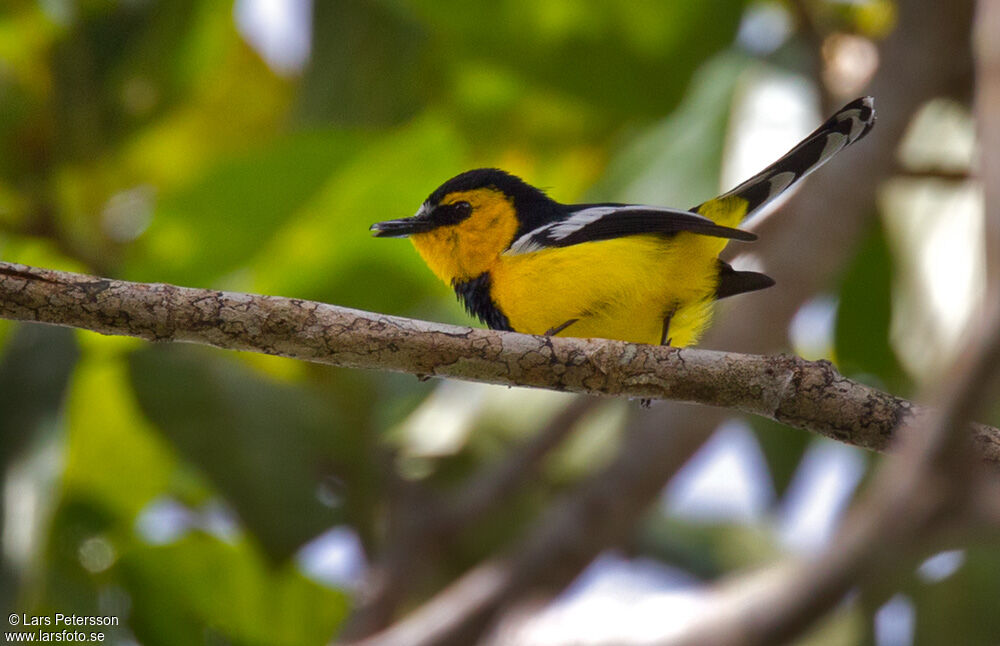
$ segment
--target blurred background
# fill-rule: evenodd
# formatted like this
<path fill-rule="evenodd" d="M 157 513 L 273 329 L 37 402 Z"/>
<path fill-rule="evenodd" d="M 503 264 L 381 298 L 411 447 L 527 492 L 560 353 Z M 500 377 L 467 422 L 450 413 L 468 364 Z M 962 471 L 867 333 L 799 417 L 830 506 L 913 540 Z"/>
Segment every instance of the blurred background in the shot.
<path fill-rule="evenodd" d="M 830 244 L 812 282 L 786 290 L 782 278 L 766 297 L 794 315 L 767 325 L 768 348 L 832 360 L 846 374 L 908 398 L 950 362 L 983 289 L 982 190 L 972 174 L 976 152 L 971 76 L 885 65 L 930 47 L 936 60 L 967 61 L 970 9 L 951 9 L 959 26 L 917 24 L 928 12 L 891 0 L 632 2 L 548 0 L 286 0 L 6 0 L 0 11 L 0 260 L 129 279 L 280 295 L 450 323 L 474 324 L 405 241 L 371 239 L 370 223 L 410 215 L 438 184 L 469 167 L 502 166 L 563 201 L 625 201 L 689 207 L 727 189 L 774 160 L 848 99 L 874 92 L 880 120 L 870 137 L 833 160 L 819 220 L 785 224 L 781 208 L 754 226 L 787 233 L 773 257 L 808 261 L 815 247 L 793 244 L 852 216 L 848 243 Z M 110 644 L 322 644 L 339 634 L 360 636 L 384 626 L 484 559 L 510 549 L 568 494 L 616 460 L 643 414 L 634 401 L 579 402 L 569 395 L 334 368 L 197 347 L 161 346 L 78 331 L 0 322 L 0 466 L 3 478 L 0 607 L 6 613 L 112 615 L 122 623 L 107 632 Z M 754 418 L 727 418 L 604 550 L 507 636 L 520 644 L 602 643 L 653 634 L 707 604 L 706 586 L 729 573 L 824 547 L 876 458 L 867 452 Z M 1000 642 L 1000 550 L 983 542 L 929 546 L 904 577 L 863 587 L 806 638 L 808 644 L 994 644 Z M 438 540 L 407 543 L 408 529 L 515 453 L 561 415 L 569 430 L 526 467 L 522 480 Z M 750 322 L 748 295 L 729 302 L 719 319 Z M 708 338 L 705 346 L 759 352 L 754 343 Z M 765 252 L 735 264 L 770 267 Z M 917 39 L 929 26 L 943 37 L 931 44 Z M 809 194 L 814 177 L 792 201 L 820 200 Z"/>

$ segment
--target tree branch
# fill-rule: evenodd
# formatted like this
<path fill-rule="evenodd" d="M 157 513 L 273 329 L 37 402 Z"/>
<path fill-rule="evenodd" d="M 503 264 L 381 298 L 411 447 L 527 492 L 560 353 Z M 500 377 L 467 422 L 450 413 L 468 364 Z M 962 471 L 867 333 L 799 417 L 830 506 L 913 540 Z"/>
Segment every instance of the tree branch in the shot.
<path fill-rule="evenodd" d="M 707 644 L 759 645 L 785 643 L 800 635 L 806 628 L 837 604 L 855 584 L 899 564 L 921 540 L 942 529 L 952 530 L 980 520 L 976 491 L 980 484 L 995 479 L 995 474 L 969 462 L 967 438 L 955 432 L 981 406 L 1000 357 L 1000 310 L 993 308 L 988 320 L 938 387 L 943 407 L 908 434 L 901 451 L 890 458 L 876 474 L 863 499 L 853 507 L 831 546 L 818 556 L 804 562 L 788 561 L 776 569 L 735 577 L 721 585 L 711 616 L 696 622 L 677 639 L 663 642 L 676 646 Z"/>
<path fill-rule="evenodd" d="M 339 639 L 348 641 L 362 638 L 385 628 L 419 579 L 418 574 L 436 562 L 459 533 L 499 506 L 536 474 L 545 456 L 567 438 L 582 418 L 602 401 L 593 397 L 577 397 L 534 434 L 515 447 L 501 459 L 472 476 L 462 487 L 449 496 L 423 500 L 418 504 L 409 504 L 394 511 L 389 520 L 390 528 L 386 548 L 369 570 L 366 586 Z"/>
<path fill-rule="evenodd" d="M 487 467 L 471 479 L 459 491 L 454 494 L 445 506 L 447 513 L 442 522 L 450 527 L 464 527 L 482 516 L 519 487 L 525 485 L 525 480 L 535 475 L 543 458 L 569 436 L 581 419 L 596 408 L 599 400 L 592 398 L 577 398 L 560 411 L 542 428 L 525 441 L 513 448 L 509 454 L 495 464 Z"/>
<path fill-rule="evenodd" d="M 928 413 L 924 408 L 839 375 L 828 361 L 810 362 L 794 356 L 765 356 L 640 345 L 608 340 L 544 337 L 452 326 L 366 312 L 304 300 L 121 281 L 0 262 L 0 317 L 84 328 L 105 334 L 133 336 L 149 340 L 199 343 L 227 349 L 251 351 L 346 367 L 377 369 L 590 394 L 676 400 L 736 409 L 872 450 L 886 450 L 895 428 Z M 970 426 L 984 459 L 1000 463 L 1000 430 L 979 424 Z"/>
<path fill-rule="evenodd" d="M 628 429 L 638 441 L 657 442 L 656 471 L 648 469 L 649 454 L 639 452 L 621 452 L 617 459 L 596 476 L 550 506 L 550 510 L 514 545 L 502 555 L 490 558 L 468 571 L 414 611 L 385 630 L 362 641 L 350 642 L 352 646 L 457 646 L 475 643 L 498 609 L 521 599 L 527 591 L 558 590 L 593 558 L 595 548 L 619 543 L 632 525 L 632 520 L 647 509 L 648 498 L 661 489 L 663 479 L 668 479 L 683 466 L 704 440 L 703 428 L 696 424 L 679 424 L 666 433 L 655 415 L 638 414 L 639 422 Z M 718 418 L 715 410 L 698 418 Z"/>

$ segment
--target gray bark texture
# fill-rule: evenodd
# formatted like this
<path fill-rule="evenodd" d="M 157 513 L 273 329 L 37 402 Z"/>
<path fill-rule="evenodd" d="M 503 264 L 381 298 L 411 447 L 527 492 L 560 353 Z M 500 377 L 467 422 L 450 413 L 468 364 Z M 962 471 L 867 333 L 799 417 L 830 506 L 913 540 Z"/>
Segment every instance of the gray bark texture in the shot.
<path fill-rule="evenodd" d="M 251 351 L 344 367 L 377 369 L 514 386 L 525 386 L 596 395 L 665 399 L 729 408 L 756 415 L 879 452 L 888 448 L 894 431 L 928 414 L 925 408 L 841 376 L 828 361 L 811 362 L 789 355 L 766 356 L 641 345 L 608 340 L 544 337 L 453 326 L 366 312 L 305 300 L 116 280 L 0 262 L 0 317 L 82 328 L 105 334 L 132 336 L 156 342 L 189 342 L 236 350 Z M 970 429 L 984 460 L 1000 463 L 1000 430 L 975 423 Z"/>

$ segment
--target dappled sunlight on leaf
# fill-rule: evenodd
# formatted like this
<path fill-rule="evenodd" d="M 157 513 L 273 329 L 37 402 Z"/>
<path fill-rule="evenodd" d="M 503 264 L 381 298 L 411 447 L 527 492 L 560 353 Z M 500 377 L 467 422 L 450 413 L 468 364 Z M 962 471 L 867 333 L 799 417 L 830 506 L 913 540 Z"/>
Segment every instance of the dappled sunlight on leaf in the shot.
<path fill-rule="evenodd" d="M 63 484 L 69 490 L 94 499 L 126 520 L 135 514 L 153 498 L 169 488 L 177 464 L 173 449 L 159 438 L 152 427 L 145 422 L 131 389 L 124 355 L 120 352 L 112 355 L 105 349 L 97 354 L 88 353 L 76 372 L 68 406 L 69 433 L 67 440 Z"/>
<path fill-rule="evenodd" d="M 356 138 L 331 131 L 295 135 L 257 152 L 222 163 L 206 174 L 195 184 L 160 199 L 152 223 L 136 247 L 145 251 L 145 255 L 134 254 L 126 274 L 136 278 L 156 277 L 167 281 L 191 285 L 233 270 L 264 244 L 274 232 L 320 189 L 334 168 L 345 159 L 356 154 L 362 143 Z"/>
<path fill-rule="evenodd" d="M 340 166 L 328 166 L 322 187 L 256 257 L 253 267 L 255 276 L 254 289 L 262 292 L 324 300 L 348 306 L 402 314 L 429 291 L 436 281 L 406 240 L 375 240 L 368 229 L 376 221 L 412 215 L 431 191 L 463 167 L 464 146 L 452 128 L 435 117 L 427 117 L 386 135 L 369 138 L 355 147 Z"/>
<path fill-rule="evenodd" d="M 136 548 L 124 557 L 116 570 L 133 591 L 132 625 L 138 638 L 149 644 L 201 643 L 209 635 L 234 642 L 282 645 L 324 643 L 346 616 L 348 601 L 344 594 L 310 581 L 290 565 L 272 568 L 257 556 L 246 542 L 228 544 L 203 534 L 192 534 L 169 546 Z"/>
<path fill-rule="evenodd" d="M 244 524 L 274 561 L 282 562 L 302 544 L 343 515 L 343 509 L 329 510 L 315 496 L 323 474 L 329 471 L 350 479 L 358 468 L 357 441 L 340 427 L 336 408 L 310 391 L 268 381 L 251 373 L 237 363 L 202 350 L 165 348 L 143 350 L 130 355 L 131 380 L 143 410 L 170 443 L 224 493 Z"/>

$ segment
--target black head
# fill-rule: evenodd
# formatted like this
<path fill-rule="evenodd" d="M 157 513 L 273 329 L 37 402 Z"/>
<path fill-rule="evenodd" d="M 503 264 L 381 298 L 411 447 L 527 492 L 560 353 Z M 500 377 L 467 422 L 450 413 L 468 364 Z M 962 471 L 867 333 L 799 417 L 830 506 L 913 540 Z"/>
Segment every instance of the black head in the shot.
<path fill-rule="evenodd" d="M 453 194 L 474 191 L 478 189 L 492 189 L 500 192 L 513 202 L 520 223 L 519 234 L 526 232 L 549 221 L 558 213 L 560 205 L 547 196 L 544 192 L 528 184 L 519 178 L 500 169 L 486 168 L 467 171 L 448 180 L 429 195 L 414 217 L 377 223 L 370 228 L 379 237 L 398 237 L 427 232 L 440 227 L 459 223 L 471 215 L 472 209 L 467 201 L 444 201 Z"/>

